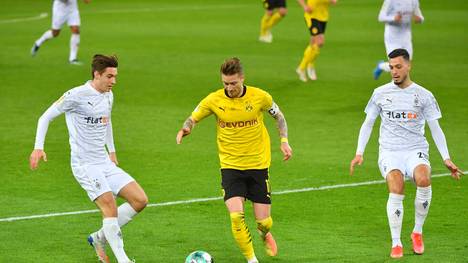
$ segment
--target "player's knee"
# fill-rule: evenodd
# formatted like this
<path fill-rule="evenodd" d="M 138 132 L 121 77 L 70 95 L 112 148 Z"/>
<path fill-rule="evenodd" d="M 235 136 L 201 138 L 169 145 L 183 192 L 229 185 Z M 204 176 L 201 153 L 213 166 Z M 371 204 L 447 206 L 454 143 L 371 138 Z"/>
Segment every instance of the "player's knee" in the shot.
<path fill-rule="evenodd" d="M 52 34 L 54 38 L 55 37 L 59 36 L 60 32 L 60 30 L 52 30 Z"/>
<path fill-rule="evenodd" d="M 398 170 L 392 170 L 387 174 L 386 178 L 388 186 L 389 193 L 402 194 L 404 193 L 404 179 L 402 173 Z"/>
<path fill-rule="evenodd" d="M 414 170 L 414 177 L 416 185 L 422 187 L 426 187 L 430 185 L 431 184 L 430 173 L 430 167 L 429 167 L 426 165 L 418 165 Z"/>
<path fill-rule="evenodd" d="M 132 202 L 131 204 L 134 209 L 138 212 L 142 211 L 147 205 L 148 203 L 148 198 L 145 193 L 141 193 L 143 194 L 138 195 Z"/>
<path fill-rule="evenodd" d="M 280 8 L 278 11 L 279 14 L 283 17 L 285 17 L 287 14 L 287 9 L 285 8 Z"/>

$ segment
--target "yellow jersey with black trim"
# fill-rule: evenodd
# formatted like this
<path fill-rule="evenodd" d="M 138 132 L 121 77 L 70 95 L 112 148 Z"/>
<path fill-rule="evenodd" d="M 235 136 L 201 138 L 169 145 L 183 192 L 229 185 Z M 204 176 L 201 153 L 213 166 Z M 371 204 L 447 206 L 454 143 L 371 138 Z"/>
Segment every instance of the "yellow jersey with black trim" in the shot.
<path fill-rule="evenodd" d="M 248 86 L 244 86 L 243 95 L 238 98 L 231 98 L 226 94 L 224 89 L 220 89 L 210 94 L 202 100 L 190 116 L 197 122 L 212 114 L 216 116 L 217 136 L 217 143 L 221 168 L 228 168 L 241 170 L 254 169 L 264 169 L 270 167 L 271 157 L 270 140 L 269 135 L 263 121 L 263 112 L 271 109 L 273 105 L 273 100 L 270 94 L 258 88 Z"/>
<path fill-rule="evenodd" d="M 307 0 L 307 5 L 312 9 L 312 13 L 304 13 L 304 16 L 307 21 L 311 21 L 309 20 L 314 19 L 324 22 L 328 21 L 329 17 L 329 10 L 330 0 Z"/>

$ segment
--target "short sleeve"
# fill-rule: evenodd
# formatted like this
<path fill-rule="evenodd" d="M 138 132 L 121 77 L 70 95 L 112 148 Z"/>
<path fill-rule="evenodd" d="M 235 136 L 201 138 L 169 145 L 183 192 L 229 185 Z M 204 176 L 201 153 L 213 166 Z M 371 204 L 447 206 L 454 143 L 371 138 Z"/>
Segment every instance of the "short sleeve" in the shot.
<path fill-rule="evenodd" d="M 59 111 L 62 112 L 67 112 L 72 110 L 76 104 L 75 101 L 72 91 L 67 91 L 54 103 Z"/>
<path fill-rule="evenodd" d="M 425 102 L 423 106 L 422 112 L 425 120 L 428 121 L 436 120 L 441 118 L 442 117 L 440 109 L 438 104 L 435 98 L 432 94 L 429 94 L 429 95 Z"/>
<path fill-rule="evenodd" d="M 210 107 L 210 96 L 208 96 L 202 100 L 194 110 L 191 115 L 193 119 L 197 122 L 201 121 L 203 119 L 208 116 L 212 114 L 213 112 Z"/>
<path fill-rule="evenodd" d="M 272 96 L 267 92 L 264 92 L 264 96 L 262 105 L 261 107 L 262 111 L 268 111 L 272 108 L 274 103 L 273 102 Z"/>
<path fill-rule="evenodd" d="M 377 97 L 376 92 L 374 91 L 364 111 L 367 115 L 371 116 L 375 116 L 375 117 L 379 115 L 381 111 L 381 108 L 377 105 L 376 101 Z"/>

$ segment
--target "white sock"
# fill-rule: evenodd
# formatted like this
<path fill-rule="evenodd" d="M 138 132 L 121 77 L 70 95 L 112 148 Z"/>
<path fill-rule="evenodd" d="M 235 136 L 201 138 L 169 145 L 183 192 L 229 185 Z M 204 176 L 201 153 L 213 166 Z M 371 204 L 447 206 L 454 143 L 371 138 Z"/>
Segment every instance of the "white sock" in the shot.
<path fill-rule="evenodd" d="M 35 43 L 37 46 L 41 46 L 43 43 L 44 42 L 48 40 L 53 38 L 52 30 L 47 30 L 49 31 L 44 32 L 42 36 L 37 40 L 36 41 Z"/>
<path fill-rule="evenodd" d="M 124 203 L 118 207 L 118 219 L 117 217 L 119 227 L 121 227 L 125 226 L 128 222 L 132 220 L 132 219 L 137 213 L 133 208 L 128 202 Z M 102 227 L 97 233 L 99 238 L 105 237 L 104 231 Z"/>
<path fill-rule="evenodd" d="M 390 67 L 388 62 L 382 62 L 378 64 L 379 69 L 380 69 L 387 72 L 390 72 Z"/>
<path fill-rule="evenodd" d="M 413 232 L 420 233 L 422 234 L 422 230 L 424 222 L 427 216 L 431 202 L 432 192 L 431 186 L 427 186 L 429 187 L 417 187 L 416 195 L 415 200 L 415 225 L 413 231 Z"/>
<path fill-rule="evenodd" d="M 403 213 L 403 205 L 404 195 L 395 194 L 390 192 L 387 204 L 387 213 L 389 225 L 391 233 L 392 241 L 392 247 L 398 246 L 402 246 L 401 240 L 400 238 L 402 225 Z"/>
<path fill-rule="evenodd" d="M 126 254 L 124 250 L 124 245 L 122 235 L 120 228 L 118 224 L 118 219 L 115 217 L 107 217 L 109 218 L 104 218 L 103 223 L 103 231 L 108 242 L 116 258 L 119 263 L 126 263 L 130 261 Z"/>
<path fill-rule="evenodd" d="M 70 43 L 70 52 L 69 61 L 73 61 L 73 60 L 77 59 L 78 48 L 80 41 L 80 35 L 78 34 L 71 34 Z"/>
<path fill-rule="evenodd" d="M 255 256 L 247 261 L 249 262 L 247 263 L 258 263 L 258 261 L 256 257 Z"/>

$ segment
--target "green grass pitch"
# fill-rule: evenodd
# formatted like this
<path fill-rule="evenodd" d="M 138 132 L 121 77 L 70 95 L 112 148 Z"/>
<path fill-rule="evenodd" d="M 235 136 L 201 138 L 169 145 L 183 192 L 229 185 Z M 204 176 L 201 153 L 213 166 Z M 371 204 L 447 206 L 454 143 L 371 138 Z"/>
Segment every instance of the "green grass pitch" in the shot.
<path fill-rule="evenodd" d="M 96 209 L 73 178 L 69 165 L 68 136 L 63 116 L 50 125 L 46 143 L 47 161 L 35 172 L 29 171 L 28 158 L 33 146 L 37 119 L 46 108 L 65 91 L 90 79 L 90 59 L 94 53 L 118 54 L 120 61 L 118 82 L 114 89 L 115 99 L 113 114 L 114 135 L 120 166 L 136 178 L 144 188 L 152 204 L 221 196 L 214 118 L 205 119 L 181 145 L 175 145 L 175 135 L 185 119 L 204 96 L 221 87 L 219 66 L 226 57 L 237 56 L 243 61 L 246 73 L 246 83 L 269 91 L 286 115 L 294 156 L 288 163 L 282 162 L 277 132 L 272 118 L 265 116 L 272 140 L 271 182 L 274 191 L 381 180 L 377 165 L 377 123 L 366 151 L 365 162 L 352 178 L 348 174 L 348 165 L 354 155 L 359 128 L 364 118 L 363 109 L 374 88 L 391 80 L 388 74 L 374 82 L 371 74 L 376 62 L 384 57 L 383 24 L 377 22 L 381 1 L 370 0 L 340 1 L 331 11 L 331 19 L 327 25 L 326 42 L 317 61 L 318 82 L 301 83 L 294 72 L 308 40 L 301 9 L 293 0 L 288 1 L 289 14 L 273 31 L 275 41 L 269 45 L 257 42 L 260 19 L 263 13 L 261 0 L 179 0 L 92 1 L 88 6 L 80 2 L 82 33 L 79 55 L 86 65 L 80 67 L 67 64 L 70 31 L 65 27 L 59 38 L 46 42 L 35 58 L 30 58 L 29 50 L 34 41 L 50 26 L 50 18 L 22 21 L 51 10 L 51 1 L 3 0 L 0 12 L 0 179 L 0 218 Z M 264 252 L 252 218 L 251 205 L 247 206 L 248 223 L 252 232 L 257 256 L 261 262 L 391 262 L 389 255 L 391 242 L 386 215 L 387 190 L 385 184 L 370 185 L 277 195 L 273 195 L 273 232 L 279 245 L 279 256 L 269 259 Z M 426 22 L 413 26 L 414 58 L 412 80 L 433 91 L 444 114 L 440 122 L 446 135 L 452 160 L 464 170 L 468 170 L 468 33 L 468 2 L 460 0 L 443 3 L 433 0 L 420 2 Z M 208 251 L 219 262 L 245 262 L 230 233 L 229 217 L 221 200 L 148 208 L 123 229 L 127 253 L 139 262 L 183 262 L 189 252 L 200 249 Z M 0 262 L 96 262 L 96 257 L 86 241 L 86 236 L 101 226 L 99 213 L 0 222 Z M 402 236 L 406 254 L 400 262 L 468 262 L 468 178 L 456 182 L 447 176 L 433 179 L 433 203 L 424 229 L 426 252 L 422 257 L 411 254 L 410 234 L 414 218 L 414 186 L 407 182 L 404 221 Z M 431 146 L 431 161 L 434 175 L 447 172 L 427 131 Z"/>

